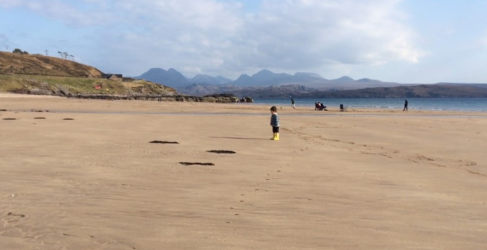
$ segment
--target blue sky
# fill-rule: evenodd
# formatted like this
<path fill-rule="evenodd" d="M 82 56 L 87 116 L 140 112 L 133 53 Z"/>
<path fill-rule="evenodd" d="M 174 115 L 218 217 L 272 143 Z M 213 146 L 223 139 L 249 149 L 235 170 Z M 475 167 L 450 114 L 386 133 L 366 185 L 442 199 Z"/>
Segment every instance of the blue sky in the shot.
<path fill-rule="evenodd" d="M 264 68 L 279 73 L 311 72 L 319 74 L 328 79 L 334 79 L 346 75 L 356 79 L 367 78 L 404 83 L 429 83 L 444 82 L 487 83 L 487 20 L 487 0 L 452 1 L 448 0 L 249 0 L 0 0 L 0 50 L 4 51 L 19 48 L 28 52 L 45 54 L 47 49 L 50 56 L 58 56 L 57 51 L 67 52 L 74 56 L 75 60 L 96 67 L 105 72 L 136 76 L 152 68 L 176 69 L 189 77 L 199 74 L 220 75 L 233 79 L 244 73 L 253 74 Z"/>

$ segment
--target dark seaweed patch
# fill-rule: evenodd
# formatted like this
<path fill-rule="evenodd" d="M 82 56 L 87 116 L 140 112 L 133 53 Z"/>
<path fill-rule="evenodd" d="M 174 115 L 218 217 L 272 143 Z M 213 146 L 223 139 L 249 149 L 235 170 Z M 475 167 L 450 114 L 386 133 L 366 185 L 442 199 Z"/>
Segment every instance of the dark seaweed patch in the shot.
<path fill-rule="evenodd" d="M 216 164 L 211 163 L 207 163 L 195 162 L 180 162 L 181 165 L 189 166 L 190 165 L 196 165 L 209 166 L 213 166 Z"/>
<path fill-rule="evenodd" d="M 165 141 L 153 140 L 155 141 L 151 141 L 150 143 L 163 144 L 179 144 L 178 142 L 174 141 Z"/>
<path fill-rule="evenodd" d="M 235 151 L 225 150 L 210 150 L 206 152 L 221 154 L 233 154 L 237 153 Z"/>
<path fill-rule="evenodd" d="M 16 118 L 3 118 L 3 120 L 16 120 Z"/>

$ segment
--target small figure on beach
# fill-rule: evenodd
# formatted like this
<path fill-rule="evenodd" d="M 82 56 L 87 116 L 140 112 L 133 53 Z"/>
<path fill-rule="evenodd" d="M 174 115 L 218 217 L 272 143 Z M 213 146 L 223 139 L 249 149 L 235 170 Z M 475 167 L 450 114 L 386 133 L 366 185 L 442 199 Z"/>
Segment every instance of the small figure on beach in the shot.
<path fill-rule="evenodd" d="M 291 96 L 291 100 L 292 106 L 295 110 L 296 109 L 295 104 L 295 102 L 293 98 Z"/>
<path fill-rule="evenodd" d="M 272 115 L 271 116 L 270 124 L 272 127 L 273 134 L 273 138 L 270 139 L 273 140 L 279 140 L 279 119 L 276 106 L 272 106 L 270 109 Z"/>
<path fill-rule="evenodd" d="M 408 101 L 406 98 L 405 101 L 403 111 L 408 111 Z"/>
<path fill-rule="evenodd" d="M 323 111 L 327 111 L 326 106 L 324 106 L 324 104 L 320 102 L 315 102 L 315 110 Z"/>
<path fill-rule="evenodd" d="M 324 104 L 320 102 L 320 110 L 325 111 L 327 111 L 326 106 L 324 106 Z"/>

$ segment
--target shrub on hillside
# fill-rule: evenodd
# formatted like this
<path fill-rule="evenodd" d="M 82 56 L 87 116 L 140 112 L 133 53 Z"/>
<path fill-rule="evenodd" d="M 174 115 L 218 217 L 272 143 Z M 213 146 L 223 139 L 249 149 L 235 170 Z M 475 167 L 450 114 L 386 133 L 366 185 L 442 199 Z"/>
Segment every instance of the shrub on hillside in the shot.
<path fill-rule="evenodd" d="M 14 49 L 12 53 L 25 54 L 30 54 L 26 51 L 23 51 L 17 48 L 15 49 Z"/>

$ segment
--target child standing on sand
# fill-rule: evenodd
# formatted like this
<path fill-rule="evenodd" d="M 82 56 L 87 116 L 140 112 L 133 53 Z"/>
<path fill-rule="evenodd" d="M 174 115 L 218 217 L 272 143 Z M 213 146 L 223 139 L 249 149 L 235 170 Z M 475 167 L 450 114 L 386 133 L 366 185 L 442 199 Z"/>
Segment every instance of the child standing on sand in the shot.
<path fill-rule="evenodd" d="M 272 112 L 270 124 L 272 126 L 273 134 L 273 138 L 270 139 L 273 140 L 279 140 L 279 119 L 276 106 L 273 106 L 270 108 L 271 114 Z"/>

